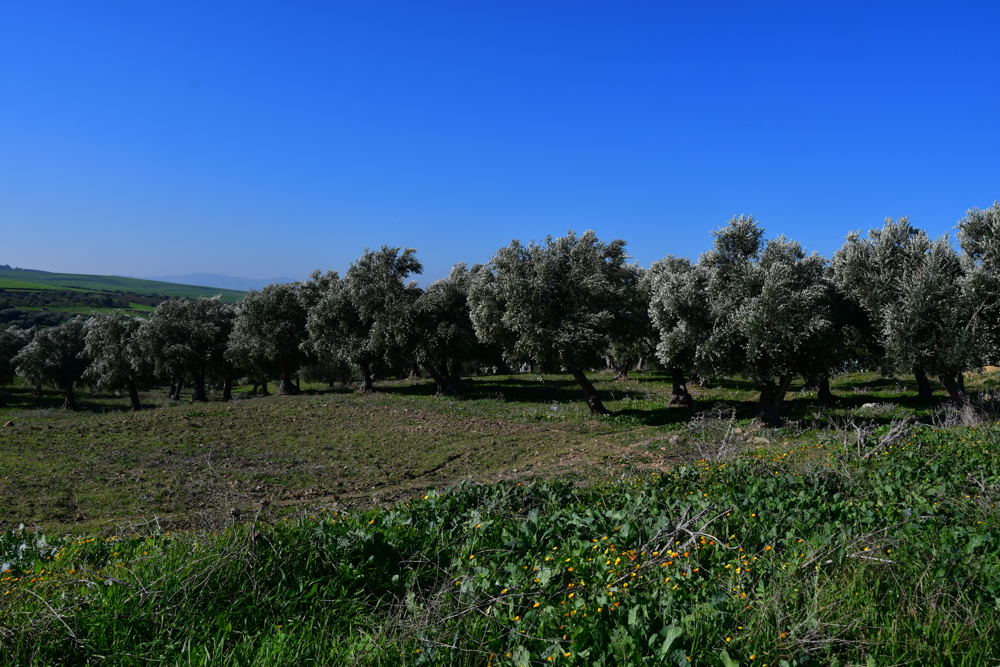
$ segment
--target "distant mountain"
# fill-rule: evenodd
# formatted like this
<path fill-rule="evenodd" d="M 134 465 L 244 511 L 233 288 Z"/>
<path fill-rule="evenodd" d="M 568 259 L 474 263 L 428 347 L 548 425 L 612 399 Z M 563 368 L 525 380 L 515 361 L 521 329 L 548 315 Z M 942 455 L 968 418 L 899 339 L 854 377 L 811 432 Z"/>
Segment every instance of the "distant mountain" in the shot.
<path fill-rule="evenodd" d="M 168 276 L 149 277 L 146 279 L 166 282 L 204 286 L 245 291 L 253 289 L 258 290 L 271 283 L 287 283 L 296 282 L 294 278 L 280 277 L 268 279 L 258 279 L 227 276 L 218 274 L 200 273 Z"/>

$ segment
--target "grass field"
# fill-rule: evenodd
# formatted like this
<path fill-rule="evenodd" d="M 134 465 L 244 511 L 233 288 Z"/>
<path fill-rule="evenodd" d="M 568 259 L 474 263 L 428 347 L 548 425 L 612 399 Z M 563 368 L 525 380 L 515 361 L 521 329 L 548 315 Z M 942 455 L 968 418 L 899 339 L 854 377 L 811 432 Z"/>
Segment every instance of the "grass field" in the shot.
<path fill-rule="evenodd" d="M 566 376 L 507 376 L 470 379 L 464 400 L 435 398 L 429 380 L 383 383 L 375 396 L 309 386 L 305 395 L 172 404 L 155 391 L 142 397 L 149 410 L 130 414 L 122 397 L 83 396 L 83 414 L 62 414 L 55 394 L 32 400 L 23 386 L 3 389 L 0 438 L 0 558 L 12 569 L 0 578 L 0 640 L 9 664 L 96 664 L 321 664 L 616 665 L 997 664 L 1000 648 L 982 638 L 1000 631 L 1000 525 L 994 505 L 1000 492 L 1000 430 L 949 404 L 919 405 L 912 381 L 857 374 L 834 380 L 835 406 L 821 406 L 812 392 L 793 386 L 785 428 L 758 431 L 751 428 L 753 388 L 739 380 L 719 380 L 695 388 L 695 410 L 663 407 L 670 387 L 660 373 L 641 373 L 628 383 L 595 377 L 613 416 L 591 419 L 573 382 Z M 981 400 L 997 386 L 994 375 L 968 379 Z"/>

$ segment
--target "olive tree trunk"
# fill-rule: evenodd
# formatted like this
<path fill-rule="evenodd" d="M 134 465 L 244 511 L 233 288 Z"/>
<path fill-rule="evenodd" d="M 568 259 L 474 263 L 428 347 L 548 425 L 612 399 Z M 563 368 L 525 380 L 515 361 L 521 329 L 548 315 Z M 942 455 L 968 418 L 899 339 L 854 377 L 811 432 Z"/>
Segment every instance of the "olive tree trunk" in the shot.
<path fill-rule="evenodd" d="M 448 389 L 447 372 L 447 368 L 442 364 L 436 367 L 433 363 L 425 362 L 424 367 L 435 383 L 436 387 L 435 397 L 439 397 L 445 395 Z"/>
<path fill-rule="evenodd" d="M 586 401 L 590 409 L 591 415 L 601 415 L 610 414 L 600 399 L 595 389 L 590 381 L 580 369 L 570 368 L 570 372 L 579 384 L 584 393 Z"/>
<path fill-rule="evenodd" d="M 180 399 L 181 392 L 183 387 L 184 378 L 182 377 L 177 378 L 175 382 L 171 384 L 171 389 L 169 394 L 169 398 L 176 401 Z"/>
<path fill-rule="evenodd" d="M 140 411 L 142 407 L 138 394 L 137 386 L 135 382 L 131 380 L 126 380 L 126 385 L 130 400 L 131 408 L 132 411 Z"/>
<path fill-rule="evenodd" d="M 825 377 L 820 378 L 817 384 L 817 388 L 818 400 L 822 402 L 831 402 L 835 400 L 835 398 L 831 391 L 829 378 L 824 376 Z"/>
<path fill-rule="evenodd" d="M 782 375 L 777 382 L 766 382 L 762 387 L 759 399 L 758 419 L 761 424 L 768 426 L 778 426 L 781 421 L 780 413 L 783 401 L 792 379 L 792 375 Z"/>
<path fill-rule="evenodd" d="M 201 371 L 192 372 L 192 377 L 194 385 L 192 400 L 199 402 L 207 402 L 208 400 L 205 383 L 205 374 Z"/>
<path fill-rule="evenodd" d="M 359 364 L 361 371 L 362 379 L 358 391 L 360 393 L 368 393 L 374 391 L 370 366 L 369 362 L 362 362 Z"/>
<path fill-rule="evenodd" d="M 63 410 L 69 410 L 76 411 L 78 408 L 75 398 L 74 390 L 71 382 L 63 387 L 64 393 L 64 399 Z"/>
<path fill-rule="evenodd" d="M 293 381 L 291 367 L 289 363 L 283 363 L 281 367 L 281 373 L 280 380 L 277 392 L 280 395 L 295 395 L 301 393 L 299 389 Z"/>
<path fill-rule="evenodd" d="M 625 359 L 619 364 L 614 380 L 628 380 L 629 378 L 628 374 L 630 369 L 634 363 L 634 359 Z"/>
<path fill-rule="evenodd" d="M 965 387 L 963 374 L 959 372 L 954 374 L 943 374 L 939 375 L 939 379 L 950 397 L 954 399 L 962 399 L 967 397 L 967 392 Z"/>
<path fill-rule="evenodd" d="M 693 407 L 693 398 L 687 390 L 685 376 L 683 369 L 675 366 L 670 368 L 672 383 L 672 397 L 668 405 Z"/>
<path fill-rule="evenodd" d="M 918 398 L 923 401 L 930 402 L 933 398 L 933 392 L 928 378 L 925 371 L 921 368 L 914 369 L 914 373 L 918 386 Z"/>

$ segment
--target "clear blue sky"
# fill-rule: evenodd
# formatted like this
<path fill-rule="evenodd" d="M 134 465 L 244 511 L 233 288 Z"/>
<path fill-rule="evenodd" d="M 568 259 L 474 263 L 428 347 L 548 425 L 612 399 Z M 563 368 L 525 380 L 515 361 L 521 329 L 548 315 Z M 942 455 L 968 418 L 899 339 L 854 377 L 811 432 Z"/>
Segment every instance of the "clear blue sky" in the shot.
<path fill-rule="evenodd" d="M 949 231 L 969 206 L 987 207 L 1000 196 L 1000 10 L 997 3 L 840 3 L 382 2 L 0 2 L 0 263 L 57 271 L 151 275 L 209 272 L 250 277 L 304 276 L 315 268 L 345 270 L 366 246 L 412 245 L 425 265 L 425 280 L 442 277 L 454 261 L 481 262 L 513 238 L 528 240 L 593 228 L 602 239 L 623 238 L 643 266 L 668 253 L 695 257 L 711 244 L 710 232 L 739 213 L 753 213 L 771 236 L 783 233 L 828 256 L 840 246 L 847 231 L 879 225 L 884 217 L 905 215 L 935 236 Z"/>

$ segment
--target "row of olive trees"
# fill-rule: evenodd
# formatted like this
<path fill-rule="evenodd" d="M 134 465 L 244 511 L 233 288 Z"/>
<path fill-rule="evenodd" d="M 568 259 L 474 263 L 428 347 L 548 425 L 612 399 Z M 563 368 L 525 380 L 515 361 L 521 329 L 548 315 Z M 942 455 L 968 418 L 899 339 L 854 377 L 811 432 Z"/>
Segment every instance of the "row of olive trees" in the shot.
<path fill-rule="evenodd" d="M 736 218 L 715 233 L 714 247 L 695 263 L 670 257 L 650 267 L 650 317 L 658 334 L 657 357 L 673 374 L 675 396 L 690 401 L 684 386 L 684 368 L 708 375 L 743 375 L 760 384 L 759 419 L 775 424 L 788 386 L 797 375 L 817 384 L 821 398 L 829 398 L 829 376 L 852 361 L 890 373 L 913 373 L 922 399 L 932 396 L 928 376 L 936 376 L 952 397 L 965 396 L 963 373 L 996 361 L 1000 353 L 1000 204 L 986 210 L 972 209 L 957 225 L 961 254 L 944 238 L 933 241 L 903 218 L 869 231 L 865 237 L 853 232 L 829 262 L 816 254 L 806 255 L 798 244 L 781 237 L 764 242 L 763 231 L 751 217 Z"/>
<path fill-rule="evenodd" d="M 331 381 L 353 367 L 361 373 L 361 391 L 370 391 L 375 369 L 419 364 L 436 380 L 439 394 L 457 394 L 462 374 L 471 363 L 502 363 L 499 354 L 479 341 L 472 326 L 467 297 L 473 272 L 458 264 L 448 278 L 421 289 L 407 279 L 422 270 L 413 250 L 384 247 L 377 251 L 366 251 L 341 279 L 336 272 L 316 273 L 306 282 L 270 285 L 260 291 L 250 291 L 235 308 L 215 299 L 171 299 L 160 304 L 148 319 L 118 314 L 81 316 L 42 330 L 11 327 L 0 330 L 0 385 L 10 383 L 16 373 L 39 388 L 46 382 L 63 391 L 65 408 L 76 408 L 74 389 L 81 382 L 89 382 L 102 390 L 128 393 L 133 409 L 140 410 L 139 389 L 157 381 L 171 384 L 170 397 L 178 399 L 185 383 L 191 383 L 193 400 L 206 401 L 209 382 L 222 383 L 224 399 L 230 399 L 233 382 L 243 377 L 265 388 L 269 379 L 278 378 L 278 393 L 298 393 L 296 378 L 303 373 Z"/>
<path fill-rule="evenodd" d="M 360 376 L 360 391 L 371 391 L 375 369 L 419 365 L 435 380 L 439 394 L 457 394 L 462 375 L 475 365 L 520 364 L 570 373 L 580 385 L 592 414 L 608 412 L 585 373 L 600 357 L 611 358 L 622 374 L 638 360 L 654 356 L 672 374 L 674 403 L 691 404 L 686 374 L 748 377 L 760 385 L 759 419 L 766 423 L 778 423 L 783 399 L 793 378 L 803 376 L 829 398 L 829 376 L 850 362 L 916 375 L 922 398 L 931 397 L 928 376 L 936 376 L 952 396 L 964 395 L 963 372 L 996 359 L 1000 345 L 1000 275 L 1000 204 L 987 210 L 971 209 L 958 225 L 960 255 L 945 238 L 933 241 L 903 218 L 869 231 L 866 237 L 854 232 L 829 261 L 782 237 L 768 240 L 754 218 L 741 216 L 715 232 L 713 247 L 695 262 L 670 256 L 646 269 L 629 263 L 624 241 L 600 242 L 592 231 L 525 245 L 517 240 L 497 251 L 487 265 L 456 265 L 448 277 L 421 290 L 410 278 L 423 270 L 414 250 L 386 247 L 365 253 L 344 274 L 315 272 L 309 280 L 251 291 L 235 309 L 215 299 L 167 300 L 146 321 L 117 314 L 75 319 L 42 331 L 0 330 L 0 383 L 16 372 L 32 382 L 51 382 L 66 392 L 66 406 L 73 406 L 73 385 L 85 379 L 104 389 L 127 392 L 138 410 L 138 388 L 155 380 L 170 382 L 174 399 L 189 380 L 195 400 L 206 400 L 206 381 L 221 381 L 226 399 L 237 377 L 263 384 L 278 377 L 278 393 L 296 393 L 298 375 L 331 378 L 353 368 Z"/>

